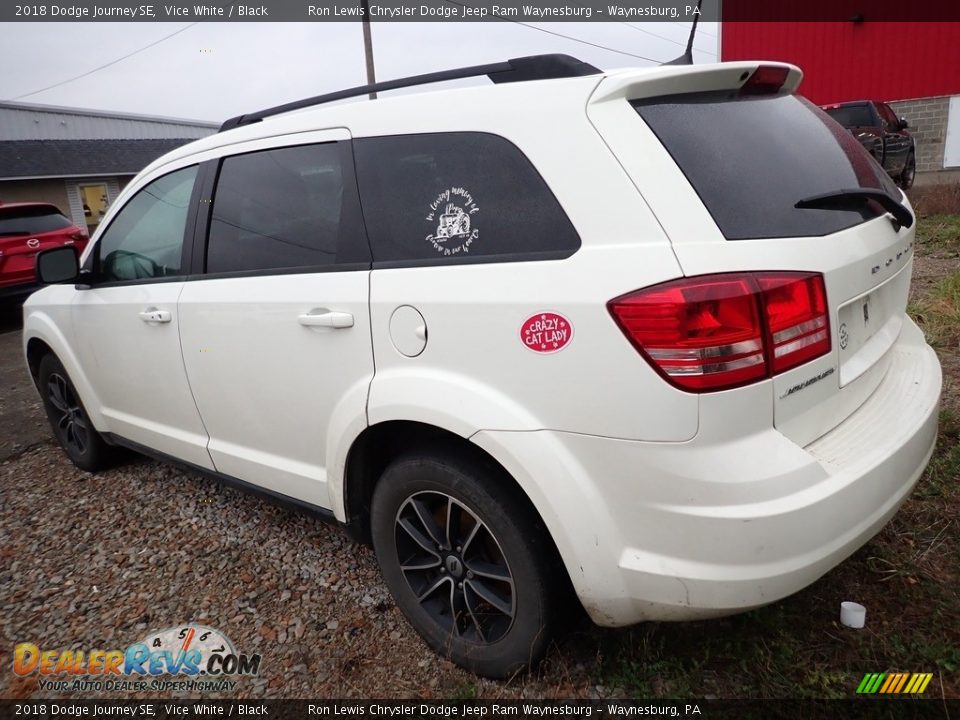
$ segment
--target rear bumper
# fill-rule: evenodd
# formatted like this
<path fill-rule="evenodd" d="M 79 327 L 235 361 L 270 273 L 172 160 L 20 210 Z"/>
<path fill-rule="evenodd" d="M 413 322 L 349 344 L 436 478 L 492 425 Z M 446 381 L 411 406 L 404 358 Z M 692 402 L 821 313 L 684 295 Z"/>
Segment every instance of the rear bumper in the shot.
<path fill-rule="evenodd" d="M 856 551 L 882 528 L 908 496 L 930 458 L 936 438 L 941 377 L 939 362 L 916 326 L 906 319 L 887 374 L 877 389 L 857 411 L 829 433 L 802 449 L 771 427 L 725 437 L 702 433 L 688 443 L 643 443 L 548 432 L 555 467 L 547 468 L 554 489 L 533 502 L 550 504 L 543 517 L 554 536 L 582 602 L 596 623 L 613 626 L 648 620 L 681 620 L 730 614 L 773 602 L 804 588 Z M 526 433 L 526 438 L 503 438 L 504 433 L 493 433 L 502 437 L 486 440 L 492 453 L 512 445 L 508 462 L 537 462 L 529 447 L 540 433 Z"/>

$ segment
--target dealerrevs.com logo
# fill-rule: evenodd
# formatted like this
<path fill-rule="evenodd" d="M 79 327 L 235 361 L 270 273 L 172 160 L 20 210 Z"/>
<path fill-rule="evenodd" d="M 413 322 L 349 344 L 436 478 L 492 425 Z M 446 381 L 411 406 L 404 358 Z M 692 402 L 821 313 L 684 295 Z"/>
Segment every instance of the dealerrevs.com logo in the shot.
<path fill-rule="evenodd" d="M 227 636 L 218 630 L 200 625 L 185 625 L 155 632 L 121 650 L 82 649 L 64 650 L 42 649 L 33 643 L 20 643 L 15 646 L 13 668 L 16 675 L 40 674 L 40 689 L 54 691 L 161 691 L 172 690 L 217 691 L 232 690 L 237 683 L 227 678 L 258 675 L 262 655 L 238 653 Z"/>

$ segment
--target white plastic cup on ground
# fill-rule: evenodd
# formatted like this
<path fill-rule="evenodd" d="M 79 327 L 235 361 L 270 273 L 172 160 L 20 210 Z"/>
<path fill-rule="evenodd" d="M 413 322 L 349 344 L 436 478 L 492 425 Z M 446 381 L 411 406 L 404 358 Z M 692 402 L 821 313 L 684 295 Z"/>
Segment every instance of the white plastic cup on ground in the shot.
<path fill-rule="evenodd" d="M 866 607 L 855 602 L 845 601 L 841 603 L 840 621 L 842 625 L 852 628 L 860 629 L 864 627 L 865 623 Z"/>

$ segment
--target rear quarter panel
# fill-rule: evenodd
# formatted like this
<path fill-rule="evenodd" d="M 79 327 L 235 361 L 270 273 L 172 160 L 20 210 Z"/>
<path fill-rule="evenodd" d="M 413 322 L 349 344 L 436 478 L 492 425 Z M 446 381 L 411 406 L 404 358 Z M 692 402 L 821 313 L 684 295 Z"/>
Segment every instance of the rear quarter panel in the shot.
<path fill-rule="evenodd" d="M 553 429 L 631 439 L 682 441 L 696 435 L 698 398 L 667 385 L 629 344 L 611 318 L 605 304 L 622 293 L 679 276 L 680 270 L 665 234 L 625 172 L 587 120 L 583 94 L 572 108 L 567 93 L 554 99 L 544 91 L 531 103 L 526 88 L 503 86 L 498 104 L 476 106 L 469 130 L 496 134 L 514 143 L 535 166 L 564 209 L 583 241 L 580 249 L 567 259 L 529 262 L 487 262 L 373 270 L 371 282 L 371 320 L 376 369 L 370 392 L 369 423 L 398 419 L 415 420 L 441 426 L 465 436 L 484 429 L 509 430 Z M 568 344 L 557 352 L 539 353 L 525 346 L 520 330 L 526 320 L 546 312 L 558 313 L 570 321 L 574 335 Z M 389 320 L 399 305 L 412 305 L 424 316 L 428 338 L 425 351 L 412 359 L 399 353 L 390 338 Z M 392 120 L 397 133 L 464 131 L 462 113 L 405 113 L 403 102 Z M 355 138 L 378 134 L 378 125 L 360 115 L 349 126 Z M 530 123 L 530 112 L 549 117 L 548 123 Z"/>

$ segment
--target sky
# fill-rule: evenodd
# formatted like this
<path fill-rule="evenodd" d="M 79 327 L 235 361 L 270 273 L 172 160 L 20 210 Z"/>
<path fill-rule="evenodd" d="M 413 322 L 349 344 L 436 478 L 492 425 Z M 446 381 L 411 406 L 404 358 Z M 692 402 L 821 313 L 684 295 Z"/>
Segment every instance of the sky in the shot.
<path fill-rule="evenodd" d="M 66 106 L 213 121 L 286 102 L 366 83 L 361 24 L 356 22 L 304 23 L 96 23 L 0 23 L 0 100 Z M 668 22 L 636 23 L 596 22 L 531 23 L 533 28 L 509 22 L 372 23 L 373 45 L 377 81 L 541 53 L 567 53 L 604 70 L 656 64 L 639 56 L 663 62 L 683 53 L 690 23 Z M 717 24 L 701 23 L 696 37 L 694 59 L 698 64 L 717 61 Z M 58 84 L 86 73 L 85 77 Z"/>

